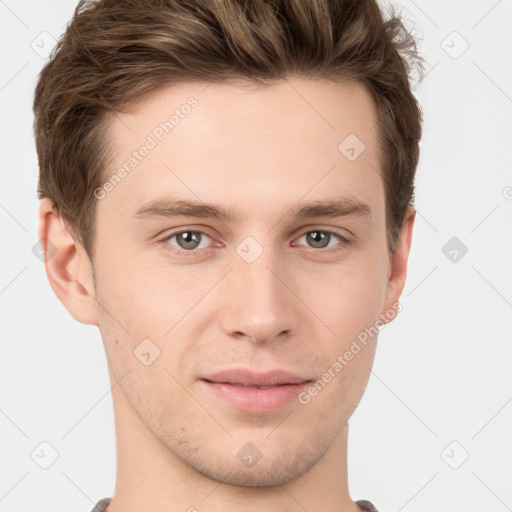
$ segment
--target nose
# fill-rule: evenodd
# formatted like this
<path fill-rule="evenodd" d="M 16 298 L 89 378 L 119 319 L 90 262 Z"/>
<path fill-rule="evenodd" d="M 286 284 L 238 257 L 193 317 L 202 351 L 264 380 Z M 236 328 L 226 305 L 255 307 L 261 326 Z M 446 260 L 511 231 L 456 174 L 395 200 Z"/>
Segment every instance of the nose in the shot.
<path fill-rule="evenodd" d="M 300 301 L 294 293 L 291 272 L 285 270 L 284 262 L 279 260 L 266 249 L 256 260 L 250 263 L 246 261 L 237 254 L 233 254 L 233 268 L 222 282 L 224 302 L 223 306 L 220 310 L 222 329 L 228 335 L 235 338 L 248 340 L 254 343 L 270 343 L 285 336 L 296 332 L 300 305 Z"/>

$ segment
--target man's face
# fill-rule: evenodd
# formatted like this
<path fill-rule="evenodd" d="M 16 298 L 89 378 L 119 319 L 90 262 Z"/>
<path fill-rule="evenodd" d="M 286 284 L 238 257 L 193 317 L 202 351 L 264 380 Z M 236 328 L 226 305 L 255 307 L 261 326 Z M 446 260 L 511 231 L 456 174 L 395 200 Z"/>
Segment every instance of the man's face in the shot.
<path fill-rule="evenodd" d="M 388 284 L 390 264 L 386 241 L 384 196 L 374 106 L 361 85 L 294 79 L 259 88 L 238 83 L 173 85 L 145 99 L 134 111 L 117 116 L 111 126 L 113 156 L 108 177 L 133 158 L 107 192 L 98 193 L 94 264 L 99 325 L 113 376 L 125 401 L 117 405 L 116 422 L 131 422 L 134 429 L 147 430 L 169 451 L 169 455 L 212 479 L 239 485 L 267 485 L 287 482 L 307 472 L 326 454 L 361 399 L 373 360 L 376 340 L 370 338 L 351 359 L 336 365 L 364 330 L 373 326 L 398 297 Z M 190 217 L 181 213 L 162 215 L 166 200 L 214 206 L 232 214 L 232 218 L 213 218 L 206 209 Z M 296 383 L 262 390 L 253 386 L 270 371 L 293 373 L 296 380 L 281 372 L 281 381 Z M 299 216 L 299 209 L 324 202 L 339 203 L 337 217 L 320 210 Z M 237 370 L 248 370 L 244 387 L 237 385 Z M 172 128 L 162 128 L 177 108 Z M 311 387 L 319 379 L 326 385 L 310 393 Z M 331 368 L 331 379 L 321 377 Z"/>

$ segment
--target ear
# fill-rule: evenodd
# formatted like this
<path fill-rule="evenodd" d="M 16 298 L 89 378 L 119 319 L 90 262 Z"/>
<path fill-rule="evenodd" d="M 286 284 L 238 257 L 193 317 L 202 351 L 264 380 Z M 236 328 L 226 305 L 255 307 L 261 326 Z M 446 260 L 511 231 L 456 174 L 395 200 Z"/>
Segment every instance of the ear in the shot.
<path fill-rule="evenodd" d="M 57 211 L 52 201 L 48 199 L 43 199 L 39 207 L 39 228 L 38 235 L 41 247 L 44 253 L 44 258 L 46 273 L 51 287 L 59 299 L 74 318 L 83 324 L 98 325 L 92 265 L 83 246 L 74 240 L 68 227 Z"/>
<path fill-rule="evenodd" d="M 392 320 L 399 310 L 398 306 L 400 297 L 406 282 L 407 272 L 407 264 L 411 246 L 413 226 L 416 214 L 414 208 L 408 207 L 406 213 L 405 219 L 402 225 L 397 246 L 390 260 L 384 307 L 381 313 L 381 317 L 385 323 Z M 395 310 L 395 314 L 390 315 L 391 310 Z"/>

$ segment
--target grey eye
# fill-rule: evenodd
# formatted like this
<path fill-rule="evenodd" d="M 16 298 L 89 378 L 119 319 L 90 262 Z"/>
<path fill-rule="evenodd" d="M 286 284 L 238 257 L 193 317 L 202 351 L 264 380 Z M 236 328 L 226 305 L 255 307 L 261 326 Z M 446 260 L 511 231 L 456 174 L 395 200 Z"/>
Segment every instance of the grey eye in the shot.
<path fill-rule="evenodd" d="M 186 251 L 193 251 L 194 249 L 198 249 L 203 248 L 208 246 L 208 240 L 211 238 L 207 235 L 198 231 L 186 230 L 184 231 L 178 232 L 171 235 L 166 239 L 173 246 Z M 174 239 L 176 239 L 175 243 L 170 242 Z"/>
<path fill-rule="evenodd" d="M 331 234 L 326 232 L 320 231 L 311 231 L 306 234 L 306 239 L 309 244 L 313 247 L 318 248 L 323 248 L 327 246 L 331 238 Z"/>

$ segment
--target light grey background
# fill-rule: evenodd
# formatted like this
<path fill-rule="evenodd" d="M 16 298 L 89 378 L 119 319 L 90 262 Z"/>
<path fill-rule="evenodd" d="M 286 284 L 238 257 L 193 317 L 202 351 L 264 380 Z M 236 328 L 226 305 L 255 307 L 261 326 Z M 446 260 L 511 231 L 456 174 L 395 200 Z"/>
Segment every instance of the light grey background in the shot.
<path fill-rule="evenodd" d="M 512 0 L 402 0 L 403 12 L 418 37 L 429 72 L 416 91 L 425 115 L 416 197 L 417 217 L 407 285 L 402 298 L 403 309 L 396 321 L 382 329 L 373 372 L 367 390 L 350 423 L 349 480 L 353 499 L 370 499 L 382 511 L 512 511 L 512 403 L 510 321 L 512 310 L 512 155 Z M 42 263 L 30 252 L 37 241 L 37 161 L 32 135 L 31 104 L 36 78 L 53 37 L 58 38 L 73 12 L 74 0 L 48 2 L 0 0 L 0 36 L 2 60 L 0 68 L 1 146 L 0 226 L 1 232 L 0 298 L 2 337 L 0 348 L 0 512 L 89 511 L 98 499 L 113 495 L 115 480 L 115 443 L 111 395 L 101 338 L 96 328 L 76 323 L 57 299 L 48 284 Z M 41 442 L 48 442 L 59 453 L 56 461 L 46 470 L 38 465 L 51 462 L 51 449 Z M 455 236 L 457 245 L 442 249 Z M 462 258 L 461 243 L 469 249 Z"/>

